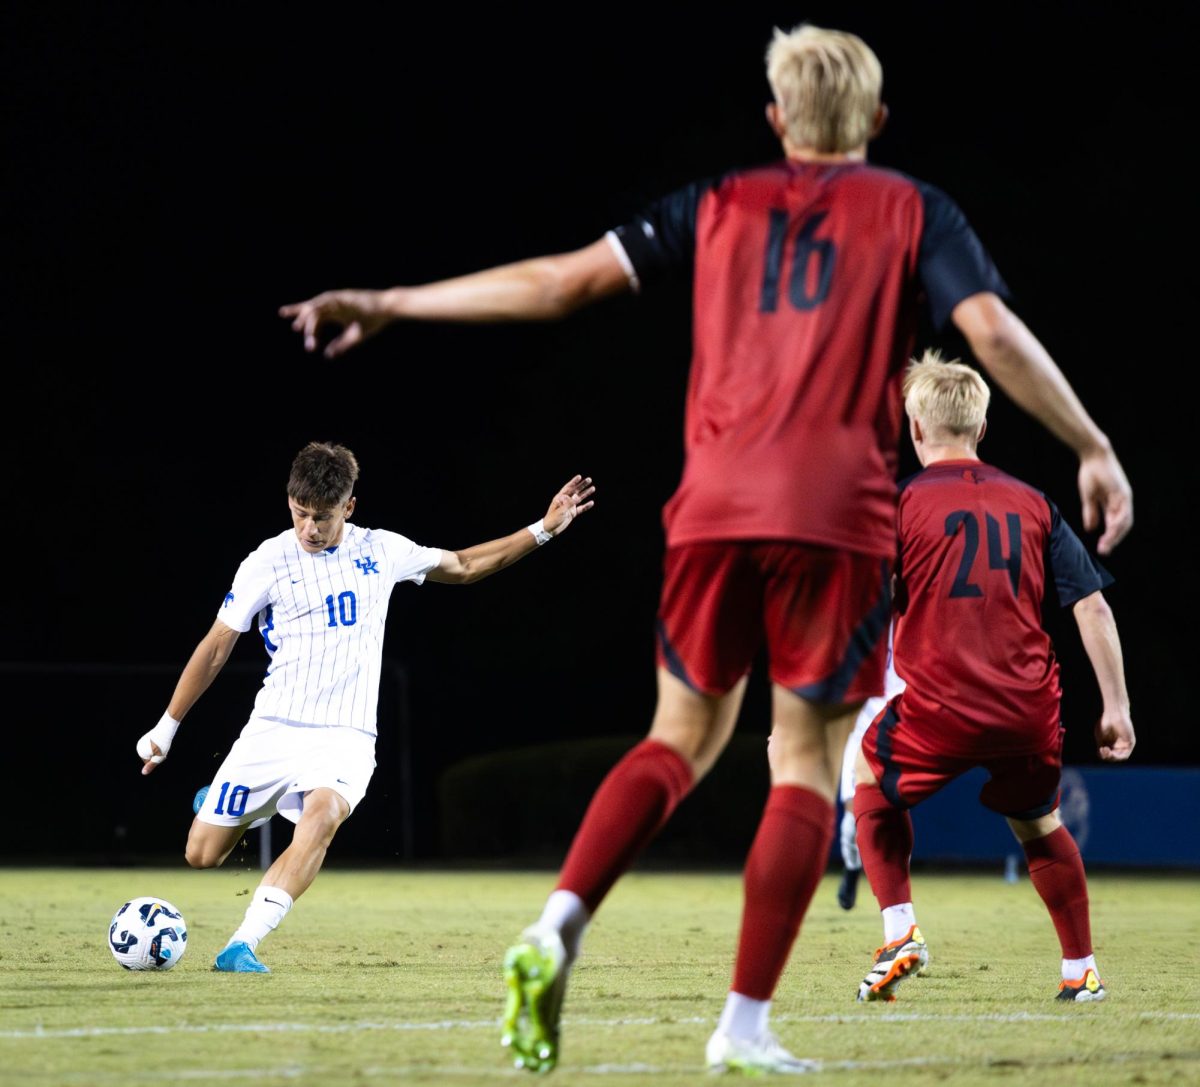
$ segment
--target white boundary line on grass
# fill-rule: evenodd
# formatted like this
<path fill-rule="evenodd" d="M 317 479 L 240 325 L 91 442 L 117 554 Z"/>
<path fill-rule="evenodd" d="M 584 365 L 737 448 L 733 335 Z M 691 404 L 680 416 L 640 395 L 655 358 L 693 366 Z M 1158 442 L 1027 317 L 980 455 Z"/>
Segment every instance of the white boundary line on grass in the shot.
<path fill-rule="evenodd" d="M 219 1070 L 208 1068 L 161 1070 L 143 1073 L 129 1072 L 67 1074 L 64 1079 L 96 1083 L 109 1081 L 123 1083 L 145 1081 L 154 1083 L 275 1078 L 291 1079 L 316 1076 L 332 1076 L 335 1072 L 327 1066 L 291 1064 L 277 1067 Z M 955 1056 L 915 1056 L 868 1060 L 815 1060 L 815 1073 L 834 1073 L 844 1071 L 884 1071 L 898 1067 L 971 1067 L 982 1071 L 1008 1065 L 1009 1061 Z M 411 1075 L 430 1075 L 464 1077 L 490 1081 L 505 1075 L 527 1082 L 527 1074 L 502 1064 L 481 1066 L 431 1065 L 368 1066 L 355 1070 L 355 1075 L 370 1079 L 378 1078 L 401 1079 Z M 583 1076 L 658 1075 L 696 1076 L 701 1070 L 693 1064 L 663 1066 L 640 1062 L 625 1064 L 610 1063 L 571 1067 L 570 1073 Z M 1142 1062 L 1156 1058 L 1145 1053 L 1116 1053 L 1107 1055 L 1089 1055 L 1079 1066 L 1111 1066 Z M 1076 1064 L 1076 1057 L 1021 1061 L 1022 1066 L 1045 1069 L 1064 1063 Z M 345 1073 L 345 1065 L 337 1065 L 338 1074 Z"/>
<path fill-rule="evenodd" d="M 87 1037 L 221 1033 L 239 1034 L 268 1033 L 302 1033 L 337 1034 L 379 1031 L 406 1032 L 431 1032 L 456 1030 L 499 1029 L 499 1020 L 440 1020 L 430 1021 L 365 1022 L 341 1024 L 328 1024 L 297 1022 L 152 1025 L 129 1027 L 105 1027 L 41 1028 L 0 1031 L 0 1039 L 17 1040 L 82 1038 Z M 1082 1019 L 1067 1012 L 1061 1014 L 1018 1012 L 1014 1013 L 952 1014 L 904 1013 L 873 1014 L 782 1015 L 774 1019 L 776 1023 L 875 1024 L 935 1023 L 940 1022 L 985 1023 L 1058 1022 L 1074 1025 L 1085 1023 L 1111 1026 L 1111 1020 L 1097 1016 Z M 675 1024 L 712 1026 L 712 1017 L 670 1017 L 584 1018 L 564 1017 L 564 1027 L 594 1026 L 613 1027 Z M 1143 1011 L 1136 1013 L 1135 1018 L 1145 1021 L 1200 1021 L 1200 1012 Z"/>

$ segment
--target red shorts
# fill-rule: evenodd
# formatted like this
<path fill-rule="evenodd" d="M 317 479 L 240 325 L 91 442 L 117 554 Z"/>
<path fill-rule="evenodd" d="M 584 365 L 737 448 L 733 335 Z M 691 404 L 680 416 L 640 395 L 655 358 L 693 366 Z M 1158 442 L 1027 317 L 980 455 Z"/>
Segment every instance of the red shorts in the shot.
<path fill-rule="evenodd" d="M 1058 808 L 1063 730 L 1060 726 L 1053 742 L 1032 754 L 989 756 L 983 751 L 976 757 L 939 752 L 937 728 L 904 718 L 903 693 L 887 704 L 863 736 L 862 751 L 888 801 L 902 810 L 916 805 L 974 766 L 983 766 L 991 776 L 980 791 L 981 804 L 996 813 L 1016 819 L 1031 821 Z"/>
<path fill-rule="evenodd" d="M 890 611 L 890 563 L 884 559 L 796 542 L 721 541 L 688 544 L 667 549 L 664 562 L 664 581 L 657 626 L 657 662 L 696 691 L 717 696 L 730 690 L 750 669 L 757 651 L 766 642 L 771 680 L 812 702 L 855 703 L 882 692 Z"/>

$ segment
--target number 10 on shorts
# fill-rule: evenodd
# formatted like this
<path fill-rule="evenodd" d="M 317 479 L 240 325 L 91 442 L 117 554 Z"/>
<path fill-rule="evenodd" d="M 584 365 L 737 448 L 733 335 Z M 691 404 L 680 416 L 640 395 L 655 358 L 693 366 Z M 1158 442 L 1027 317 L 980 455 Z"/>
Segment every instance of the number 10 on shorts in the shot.
<path fill-rule="evenodd" d="M 233 785 L 231 790 L 231 783 L 227 781 L 221 784 L 218 798 L 213 812 L 217 815 L 226 815 L 237 818 L 244 815 L 250 789 L 244 785 Z"/>

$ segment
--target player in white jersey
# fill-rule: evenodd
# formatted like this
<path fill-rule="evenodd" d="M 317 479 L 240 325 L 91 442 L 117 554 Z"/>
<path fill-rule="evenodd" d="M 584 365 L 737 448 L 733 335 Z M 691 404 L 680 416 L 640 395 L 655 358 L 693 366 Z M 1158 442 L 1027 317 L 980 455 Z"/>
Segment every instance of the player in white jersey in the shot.
<path fill-rule="evenodd" d="M 844 810 L 839 830 L 840 848 L 845 869 L 837 893 L 838 904 L 845 910 L 853 909 L 856 901 L 857 887 L 862 870 L 861 856 L 858 849 L 853 804 L 855 789 L 855 767 L 863 736 L 875 718 L 888 702 L 905 688 L 905 681 L 898 676 L 894 668 L 892 650 L 892 629 L 889 628 L 884 695 L 870 698 L 862 705 L 844 751 L 840 787 L 840 799 Z"/>
<path fill-rule="evenodd" d="M 294 527 L 260 545 L 242 562 L 215 621 L 185 667 L 162 720 L 137 743 L 145 775 L 166 758 L 179 723 L 223 667 L 239 635 L 256 623 L 272 660 L 251 717 L 208 788 L 189 833 L 185 857 L 194 868 L 220 866 L 246 831 L 278 812 L 297 825 L 291 843 L 264 875 L 242 922 L 216 960 L 215 969 L 234 972 L 268 972 L 254 953 L 259 942 L 279 923 L 316 876 L 335 833 L 363 797 L 375 765 L 376 712 L 385 622 L 391 591 L 399 581 L 468 584 L 501 570 L 564 531 L 576 516 L 592 508 L 592 480 L 575 475 L 555 496 L 543 519 L 508 536 L 459 551 L 422 547 L 396 533 L 350 525 L 358 466 L 353 454 L 342 446 L 312 442 L 296 456 L 286 490 Z"/>

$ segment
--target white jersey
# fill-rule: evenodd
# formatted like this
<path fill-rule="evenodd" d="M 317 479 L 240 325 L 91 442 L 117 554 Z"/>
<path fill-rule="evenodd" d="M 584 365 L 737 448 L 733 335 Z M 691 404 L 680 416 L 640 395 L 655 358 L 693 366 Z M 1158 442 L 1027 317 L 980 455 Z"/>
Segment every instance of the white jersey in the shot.
<path fill-rule="evenodd" d="M 401 535 L 383 530 L 364 529 L 346 522 L 340 545 L 314 554 L 304 551 L 292 528 L 263 543 L 242 562 L 217 618 L 232 628 L 245 633 L 255 621 L 272 661 L 255 702 L 254 716 L 304 725 L 349 727 L 375 735 L 385 622 L 391 591 L 398 581 L 421 583 L 442 558 L 440 549 L 421 547 Z"/>
<path fill-rule="evenodd" d="M 860 711 L 844 752 L 840 794 L 843 803 L 848 804 L 853 797 L 855 791 L 854 776 L 855 764 L 864 734 L 888 702 L 906 688 L 906 681 L 895 672 L 893 660 L 893 640 L 894 622 L 889 626 L 885 679 L 885 691 L 882 697 L 872 697 L 866 701 Z"/>

